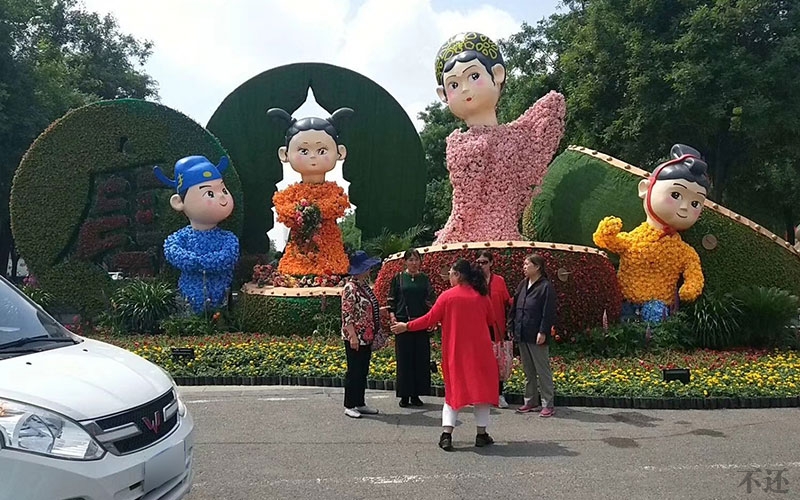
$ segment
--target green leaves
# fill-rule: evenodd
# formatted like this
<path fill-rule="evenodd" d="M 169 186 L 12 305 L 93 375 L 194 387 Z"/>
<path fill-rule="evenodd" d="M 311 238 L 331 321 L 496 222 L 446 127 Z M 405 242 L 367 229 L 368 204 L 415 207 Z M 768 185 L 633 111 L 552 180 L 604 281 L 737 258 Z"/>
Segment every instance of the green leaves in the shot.
<path fill-rule="evenodd" d="M 425 226 L 421 225 L 416 225 L 409 228 L 401 234 L 392 233 L 385 228 L 379 236 L 370 239 L 364 242 L 364 250 L 371 255 L 379 256 L 383 259 L 394 253 L 403 252 L 413 247 L 418 243 L 418 239 L 429 229 Z"/>
<path fill-rule="evenodd" d="M 165 282 L 135 279 L 123 285 L 113 294 L 111 302 L 111 311 L 107 312 L 106 320 L 123 333 L 138 333 L 142 334 L 157 333 L 161 332 L 160 323 L 177 310 L 176 295 L 176 290 Z"/>

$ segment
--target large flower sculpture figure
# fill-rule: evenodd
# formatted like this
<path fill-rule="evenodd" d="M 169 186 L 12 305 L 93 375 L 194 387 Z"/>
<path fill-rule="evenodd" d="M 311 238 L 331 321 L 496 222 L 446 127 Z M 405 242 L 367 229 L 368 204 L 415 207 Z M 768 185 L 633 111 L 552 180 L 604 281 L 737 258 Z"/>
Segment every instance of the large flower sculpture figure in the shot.
<path fill-rule="evenodd" d="M 286 133 L 285 144 L 278 151 L 279 160 L 290 163 L 293 170 L 301 174 L 302 180 L 273 195 L 273 202 L 279 221 L 290 227 L 290 234 L 284 254 L 278 265 L 278 272 L 291 276 L 326 276 L 347 274 L 349 262 L 344 250 L 341 232 L 336 222 L 350 205 L 349 200 L 343 189 L 335 183 L 325 181 L 325 174 L 334 168 L 338 160 L 344 160 L 347 152 L 344 145 L 338 144 L 337 122 L 352 113 L 353 109 L 343 108 L 334 112 L 330 118 L 324 119 L 312 117 L 295 120 L 285 110 L 273 108 L 268 111 L 269 115 L 286 121 L 289 125 Z"/>
<path fill-rule="evenodd" d="M 649 178 L 641 181 L 639 185 L 639 196 L 643 198 L 647 220 L 631 232 L 621 232 L 623 222 L 618 217 L 606 217 L 599 224 L 593 236 L 594 244 L 620 255 L 618 278 L 623 295 L 633 309 L 640 307 L 643 317 L 652 322 L 657 322 L 666 315 L 667 307 L 675 305 L 676 298 L 682 301 L 693 301 L 703 292 L 704 280 L 700 260 L 696 251 L 681 239 L 678 231 L 689 229 L 700 216 L 710 183 L 707 173 L 707 167 L 699 152 L 687 146 L 678 144 L 671 149 L 671 160 L 659 166 Z M 684 282 L 678 290 L 677 285 L 682 276 Z"/>
<path fill-rule="evenodd" d="M 506 76 L 503 59 L 496 44 L 485 35 L 471 32 L 457 35 L 448 40 L 439 51 L 435 67 L 439 96 L 456 116 L 464 120 L 469 128 L 465 133 L 457 129 L 447 139 L 447 166 L 453 190 L 451 215 L 443 229 L 437 233 L 437 243 L 498 240 L 521 240 L 517 224 L 535 189 L 540 183 L 563 135 L 566 107 L 563 95 L 552 91 L 540 99 L 513 123 L 498 124 L 496 108 Z"/>
<path fill-rule="evenodd" d="M 234 201 L 224 184 L 221 174 L 228 166 L 228 157 L 223 157 L 217 167 L 203 156 L 189 156 L 178 161 L 175 166 L 175 180 L 168 179 L 157 165 L 154 169 L 155 176 L 164 184 L 177 190 L 170 200 L 172 208 L 184 213 L 190 221 L 189 225 L 168 236 L 164 243 L 164 254 L 167 261 L 180 270 L 179 289 L 196 314 L 221 307 L 226 303 L 233 277 L 233 272 L 239 256 L 239 242 L 234 233 L 216 227 L 233 212 Z"/>

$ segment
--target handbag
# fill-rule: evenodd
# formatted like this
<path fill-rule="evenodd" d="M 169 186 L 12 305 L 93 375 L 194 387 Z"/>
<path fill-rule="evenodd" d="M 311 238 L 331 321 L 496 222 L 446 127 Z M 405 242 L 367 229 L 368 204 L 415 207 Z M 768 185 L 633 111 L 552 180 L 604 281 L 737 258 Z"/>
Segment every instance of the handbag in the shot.
<path fill-rule="evenodd" d="M 513 345 L 513 341 L 508 340 L 499 341 L 493 342 L 493 351 L 497 362 L 499 377 L 502 381 L 508 380 L 511 373 L 514 358 Z"/>
<path fill-rule="evenodd" d="M 376 351 L 384 348 L 388 345 L 389 341 L 389 337 L 383 328 L 379 327 L 377 331 L 374 335 L 372 343 L 372 351 Z"/>

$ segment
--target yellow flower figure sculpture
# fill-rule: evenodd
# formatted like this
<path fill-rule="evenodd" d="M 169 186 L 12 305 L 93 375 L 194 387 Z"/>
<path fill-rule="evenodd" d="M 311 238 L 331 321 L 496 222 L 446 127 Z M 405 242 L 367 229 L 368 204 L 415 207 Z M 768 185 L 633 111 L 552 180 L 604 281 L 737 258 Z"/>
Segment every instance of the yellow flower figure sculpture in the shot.
<path fill-rule="evenodd" d="M 616 217 L 606 217 L 599 224 L 592 238 L 596 245 L 620 256 L 618 277 L 623 295 L 629 303 L 627 308 L 641 306 L 642 319 L 657 323 L 667 315 L 669 306 L 674 306 L 676 294 L 681 301 L 693 301 L 703 292 L 704 280 L 700 260 L 696 251 L 682 240 L 678 232 L 690 228 L 700 216 L 710 183 L 707 173 L 707 164 L 702 160 L 699 152 L 690 147 L 678 144 L 671 148 L 671 160 L 659 166 L 651 176 L 639 182 L 639 197 L 643 199 L 647 220 L 631 232 L 622 232 L 622 221 Z M 676 285 L 682 276 L 684 281 L 679 290 Z"/>

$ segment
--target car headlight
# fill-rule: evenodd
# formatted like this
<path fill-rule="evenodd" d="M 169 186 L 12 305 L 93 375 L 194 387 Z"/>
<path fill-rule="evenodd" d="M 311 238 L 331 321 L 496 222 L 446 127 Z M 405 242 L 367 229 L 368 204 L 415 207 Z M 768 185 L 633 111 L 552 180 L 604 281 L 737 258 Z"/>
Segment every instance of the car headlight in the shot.
<path fill-rule="evenodd" d="M 56 413 L 34 406 L 0 398 L 0 447 L 65 459 L 82 460 L 95 460 L 103 457 L 105 450 L 78 424 Z"/>
<path fill-rule="evenodd" d="M 180 395 L 177 384 L 171 374 L 164 368 L 159 366 L 161 370 L 168 378 L 171 381 L 177 402 L 178 402 L 178 413 L 180 417 L 184 417 L 186 415 L 187 409 L 185 405 L 182 401 Z"/>

